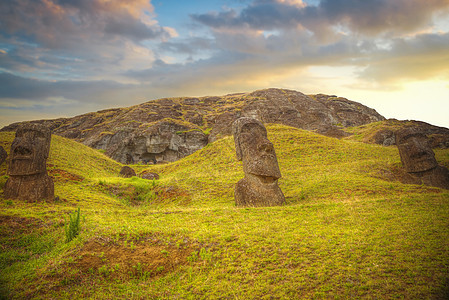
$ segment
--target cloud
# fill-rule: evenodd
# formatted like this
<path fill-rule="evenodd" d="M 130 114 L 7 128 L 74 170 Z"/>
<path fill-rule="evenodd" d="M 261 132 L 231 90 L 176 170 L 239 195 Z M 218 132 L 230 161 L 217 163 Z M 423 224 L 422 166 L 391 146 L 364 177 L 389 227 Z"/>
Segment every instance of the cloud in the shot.
<path fill-rule="evenodd" d="M 111 81 L 49 81 L 26 78 L 6 73 L 0 73 L 0 107 L 8 108 L 20 107 L 20 105 L 16 105 L 17 102 L 27 103 L 27 107 L 43 107 L 53 105 L 58 98 L 60 102 L 75 102 L 79 104 L 84 103 L 96 102 L 99 104 L 108 102 L 114 99 L 108 99 L 106 95 L 116 94 L 132 88 L 134 85 L 127 85 Z"/>
<path fill-rule="evenodd" d="M 232 53 L 246 54 L 240 63 L 244 65 L 250 62 L 268 67 L 261 72 L 270 75 L 270 68 L 282 67 L 284 71 L 305 70 L 310 66 L 354 66 L 360 80 L 365 80 L 370 86 L 374 82 L 384 84 L 395 85 L 404 80 L 424 80 L 430 78 L 449 78 L 447 63 L 449 54 L 448 34 L 443 32 L 430 34 L 421 34 L 425 32 L 431 32 L 435 18 L 449 13 L 449 0 L 433 0 L 429 1 L 411 0 L 322 0 L 313 5 L 306 5 L 302 1 L 286 0 L 255 0 L 240 10 L 230 9 L 214 12 L 191 15 L 192 20 L 209 28 L 219 47 L 224 50 L 214 55 L 228 55 Z M 242 67 L 239 72 L 245 72 Z M 211 60 L 220 60 L 216 57 Z"/>
<path fill-rule="evenodd" d="M 154 59 L 154 52 L 143 44 L 149 41 L 165 41 L 176 35 L 176 30 L 159 25 L 155 19 L 152 4 L 147 0 L 114 1 L 94 0 L 6 0 L 0 2 L 0 46 L 7 45 L 7 49 L 3 49 L 5 53 L 0 53 L 0 68 L 28 76 L 50 78 L 78 79 L 80 75 L 86 79 L 97 79 L 104 75 L 109 79 L 115 79 L 114 74 L 129 68 L 149 67 Z"/>
<path fill-rule="evenodd" d="M 31 1 L 25 0 L 6 0 L 1 3 L 0 21 L 4 32 L 10 35 L 20 35 L 42 47 L 49 49 L 69 49 L 84 47 L 90 42 L 113 42 L 119 39 L 138 41 L 170 36 L 169 32 L 148 17 L 154 9 L 149 2 L 144 0 L 124 1 L 78 0 L 74 1 L 40 0 Z"/>
<path fill-rule="evenodd" d="M 115 1 L 103 0 L 5 0 L 0 3 L 0 109 L 36 109 L 42 112 L 59 109 L 73 113 L 98 109 L 113 105 L 125 106 L 160 97 L 227 93 L 276 86 L 303 89 L 313 92 L 320 92 L 325 81 L 334 78 L 335 86 L 351 84 L 384 90 L 408 80 L 424 80 L 428 78 L 449 79 L 447 64 L 449 57 L 449 33 L 440 28 L 431 28 L 436 15 L 443 19 L 448 15 L 449 0 L 334 0 L 308 1 L 308 5 L 300 0 L 233 0 L 226 3 L 240 3 L 233 8 L 223 7 L 220 11 L 199 13 L 190 16 L 190 24 L 184 24 L 189 33 L 179 38 L 175 29 L 164 27 L 158 23 L 150 0 Z M 340 79 L 339 69 L 347 71 Z"/>
<path fill-rule="evenodd" d="M 437 78 L 449 80 L 449 66 L 447 62 L 449 61 L 449 33 L 441 33 L 439 34 L 421 34 L 412 38 L 402 39 L 395 39 L 388 50 L 383 50 L 372 54 L 367 62 L 367 66 L 360 74 L 360 78 L 373 79 L 382 84 L 390 84 L 412 80 L 426 80 L 430 78 Z"/>
<path fill-rule="evenodd" d="M 449 8 L 449 0 L 433 0 L 429 1 L 413 0 L 323 0 L 313 7 L 291 1 L 271 0 L 257 0 L 240 11 L 230 10 L 219 12 L 211 12 L 203 14 L 196 14 L 191 16 L 194 20 L 215 30 L 220 30 L 240 28 L 250 28 L 254 30 L 268 30 L 301 27 L 311 31 L 316 36 L 328 35 L 332 26 L 345 26 L 351 31 L 371 36 L 383 33 L 396 34 L 394 35 L 408 33 L 431 24 L 434 13 Z"/>
<path fill-rule="evenodd" d="M 400 34 L 409 33 L 426 26 L 430 26 L 432 22 L 432 18 L 435 13 L 449 8 L 449 0 L 432 0 L 428 1 L 414 0 L 373 0 L 369 1 L 359 0 L 322 0 L 317 8 L 320 17 L 325 18 L 333 24 L 339 23 L 347 25 L 352 31 L 370 35 L 375 35 L 386 32 L 393 34 Z"/>

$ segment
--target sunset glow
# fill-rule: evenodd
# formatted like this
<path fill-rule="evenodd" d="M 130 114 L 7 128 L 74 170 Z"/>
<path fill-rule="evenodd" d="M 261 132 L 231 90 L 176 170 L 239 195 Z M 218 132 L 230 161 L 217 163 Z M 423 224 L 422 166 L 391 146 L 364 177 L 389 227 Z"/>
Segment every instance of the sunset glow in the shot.
<path fill-rule="evenodd" d="M 341 96 L 367 105 L 388 118 L 419 120 L 449 128 L 449 0 L 382 0 L 378 1 L 348 0 L 200 0 L 196 1 L 150 0 L 119 1 L 103 0 L 60 1 L 56 0 L 8 0 L 0 2 L 0 126 L 23 120 L 64 117 L 112 107 L 127 106 L 162 97 L 220 95 L 272 87 L 293 89 L 308 94 L 326 93 Z"/>

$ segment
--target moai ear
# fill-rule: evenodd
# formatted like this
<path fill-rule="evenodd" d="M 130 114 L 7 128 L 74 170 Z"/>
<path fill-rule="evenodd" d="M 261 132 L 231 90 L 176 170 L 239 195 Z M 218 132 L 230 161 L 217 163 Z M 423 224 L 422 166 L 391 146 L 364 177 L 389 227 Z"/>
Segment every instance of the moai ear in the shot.
<path fill-rule="evenodd" d="M 241 119 L 237 119 L 237 120 L 233 122 L 232 129 L 235 145 L 236 155 L 238 160 L 241 161 L 242 159 L 242 152 L 240 144 L 240 133 L 241 129 L 240 122 Z"/>

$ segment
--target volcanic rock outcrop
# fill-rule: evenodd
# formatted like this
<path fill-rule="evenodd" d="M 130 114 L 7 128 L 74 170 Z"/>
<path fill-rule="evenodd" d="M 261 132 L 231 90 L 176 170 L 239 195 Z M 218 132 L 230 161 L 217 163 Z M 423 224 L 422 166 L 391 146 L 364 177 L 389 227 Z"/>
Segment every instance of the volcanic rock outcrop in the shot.
<path fill-rule="evenodd" d="M 29 201 L 54 200 L 54 186 L 52 178 L 48 176 L 46 166 L 46 161 L 49 155 L 51 138 L 51 132 L 47 127 L 37 124 L 26 124 L 19 127 L 16 132 L 15 138 L 11 146 L 9 164 L 7 173 L 9 177 L 5 185 L 4 192 L 5 198 L 21 199 Z"/>
<path fill-rule="evenodd" d="M 263 206 L 273 206 L 285 204 L 285 198 L 281 190 L 278 185 L 278 180 L 281 176 L 273 144 L 268 140 L 266 128 L 261 122 L 251 118 L 243 117 L 235 121 L 233 125 L 233 134 L 235 143 L 237 159 L 243 161 L 243 169 L 246 176 L 238 182 L 235 187 L 235 196 L 236 206 L 252 206 L 256 207 Z"/>
<path fill-rule="evenodd" d="M 232 135 L 231 129 L 234 121 L 241 117 L 249 117 L 257 119 L 264 123 L 277 123 L 314 131 L 330 136 L 341 137 L 350 135 L 342 129 L 349 126 L 356 126 L 386 119 L 374 110 L 358 103 L 339 97 L 320 94 L 309 96 L 293 90 L 277 89 L 266 89 L 248 93 L 231 94 L 219 97 L 181 98 L 165 98 L 126 108 L 110 109 L 86 114 L 74 117 L 49 120 L 31 121 L 50 127 L 54 134 L 73 139 L 96 149 L 103 149 L 108 156 L 124 164 L 139 163 L 157 163 L 177 160 L 202 148 L 209 143 L 227 135 Z M 3 127 L 2 131 L 12 131 L 17 128 L 18 123 Z"/>
<path fill-rule="evenodd" d="M 346 137 L 349 139 L 353 139 L 358 136 L 362 137 L 361 142 L 370 143 L 386 146 L 396 145 L 395 132 L 401 129 L 412 127 L 418 130 L 428 137 L 431 148 L 449 148 L 449 129 L 447 128 L 435 126 L 421 121 L 407 120 L 402 121 L 394 119 L 389 119 L 383 121 L 372 123 L 368 125 L 363 125 L 356 128 L 352 128 L 351 133 L 355 133 L 355 136 Z M 355 138 L 357 140 L 361 139 Z"/>
<path fill-rule="evenodd" d="M 426 185 L 449 189 L 449 170 L 442 166 L 438 165 L 433 151 L 429 144 L 428 138 L 416 127 L 411 127 L 396 131 L 396 141 L 402 163 L 405 169 L 415 180 L 413 183 Z"/>

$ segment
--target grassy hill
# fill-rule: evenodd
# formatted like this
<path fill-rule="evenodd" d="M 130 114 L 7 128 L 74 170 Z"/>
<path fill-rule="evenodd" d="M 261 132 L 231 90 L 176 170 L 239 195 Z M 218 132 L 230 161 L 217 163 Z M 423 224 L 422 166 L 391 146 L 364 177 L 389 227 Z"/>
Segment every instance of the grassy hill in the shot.
<path fill-rule="evenodd" d="M 264 208 L 235 208 L 233 197 L 234 184 L 243 176 L 241 162 L 236 161 L 233 138 L 229 137 L 216 141 L 190 156 L 173 163 L 153 166 L 137 165 L 131 166 L 138 172 L 150 171 L 160 174 L 160 180 L 150 181 L 135 177 L 127 179 L 118 176 L 121 165 L 97 151 L 65 138 L 53 136 L 48 168 L 55 181 L 55 192 L 60 200 L 53 203 L 28 203 L 0 198 L 0 293 L 6 298 L 124 298 L 128 299 L 153 298 L 248 298 L 252 299 L 273 298 L 447 298 L 449 289 L 449 192 L 436 188 L 404 184 L 388 180 L 401 166 L 397 147 L 387 147 L 331 138 L 281 125 L 267 126 L 270 140 L 274 143 L 283 177 L 279 182 L 287 200 L 287 206 Z M 70 214 L 79 207 L 81 212 L 81 232 L 73 241 L 65 243 L 65 231 Z M 8 151 L 14 135 L 6 132 L 0 132 L 0 144 Z M 435 150 L 439 164 L 449 165 L 449 150 Z M 4 187 L 6 168 L 5 163 L 0 166 L 0 188 Z"/>

